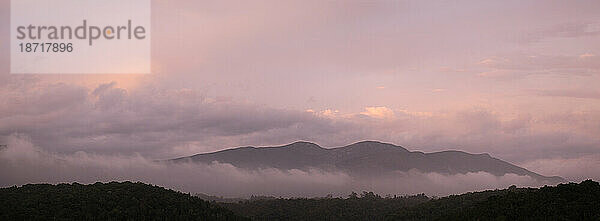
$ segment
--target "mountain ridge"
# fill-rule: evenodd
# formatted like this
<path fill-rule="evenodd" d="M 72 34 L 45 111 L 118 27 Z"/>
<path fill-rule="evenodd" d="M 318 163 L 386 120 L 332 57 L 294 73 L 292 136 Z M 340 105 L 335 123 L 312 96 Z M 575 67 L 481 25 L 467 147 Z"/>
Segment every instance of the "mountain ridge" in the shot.
<path fill-rule="evenodd" d="M 452 150 L 425 153 L 418 151 L 410 151 L 402 146 L 376 141 L 362 141 L 339 147 L 329 148 L 324 148 L 314 142 L 299 141 L 288 144 L 278 146 L 256 147 L 249 146 L 233 148 L 209 153 L 204 153 L 172 159 L 171 162 L 182 162 L 211 163 L 215 161 L 222 163 L 228 163 L 240 168 L 250 169 L 273 168 L 286 170 L 293 169 L 304 169 L 317 168 L 327 170 L 341 170 L 357 176 L 372 176 L 397 171 L 408 171 L 414 169 L 423 172 L 434 172 L 446 174 L 463 174 L 473 172 L 486 172 L 498 176 L 509 174 L 515 174 L 523 176 L 529 176 L 537 180 L 550 184 L 565 182 L 563 178 L 555 176 L 544 176 L 491 156 L 489 153 L 474 154 L 462 151 Z"/>

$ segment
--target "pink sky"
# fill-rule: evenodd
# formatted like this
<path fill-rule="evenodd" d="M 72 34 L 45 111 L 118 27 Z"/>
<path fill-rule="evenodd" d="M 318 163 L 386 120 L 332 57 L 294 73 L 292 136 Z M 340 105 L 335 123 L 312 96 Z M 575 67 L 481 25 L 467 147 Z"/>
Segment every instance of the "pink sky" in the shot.
<path fill-rule="evenodd" d="M 261 146 L 288 143 L 299 140 L 313 141 L 327 147 L 339 146 L 362 140 L 378 140 L 404 146 L 411 150 L 432 151 L 454 149 L 477 153 L 487 153 L 547 175 L 560 175 L 571 179 L 600 178 L 600 174 L 593 168 L 600 164 L 600 40 L 600 3 L 596 1 L 242 1 L 152 1 L 152 75 L 9 75 L 9 45 L 0 44 L 0 141 L 16 135 L 29 137 L 34 144 L 49 151 L 64 152 L 84 151 L 128 155 L 136 153 L 153 158 L 166 158 L 245 145 Z M 0 42 L 9 41 L 9 0 L 0 0 Z"/>

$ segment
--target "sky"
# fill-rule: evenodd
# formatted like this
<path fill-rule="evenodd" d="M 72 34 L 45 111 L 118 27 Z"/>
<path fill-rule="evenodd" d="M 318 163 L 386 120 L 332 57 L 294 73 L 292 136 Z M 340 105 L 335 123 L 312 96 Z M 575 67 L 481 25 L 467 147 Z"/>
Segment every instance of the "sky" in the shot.
<path fill-rule="evenodd" d="M 596 1 L 296 1 L 152 1 L 152 73 L 111 75 L 67 74 L 30 75 L 10 74 L 9 62 L 10 0 L 0 0 L 0 143 L 26 143 L 48 153 L 69 154 L 84 153 L 150 159 L 166 159 L 242 146 L 279 145 L 301 140 L 314 142 L 324 147 L 337 147 L 365 140 L 388 142 L 416 151 L 460 150 L 475 153 L 485 153 L 545 175 L 558 175 L 574 181 L 590 178 L 600 179 L 600 95 L 600 2 Z"/>

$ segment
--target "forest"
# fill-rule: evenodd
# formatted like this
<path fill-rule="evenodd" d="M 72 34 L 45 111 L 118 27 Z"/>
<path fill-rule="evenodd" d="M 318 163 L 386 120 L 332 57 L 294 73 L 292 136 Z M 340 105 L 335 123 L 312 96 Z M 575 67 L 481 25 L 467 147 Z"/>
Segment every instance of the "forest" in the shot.
<path fill-rule="evenodd" d="M 560 184 L 554 187 L 548 186 L 537 188 L 518 188 L 514 186 L 501 190 L 492 190 L 454 195 L 436 199 L 428 197 L 422 194 L 413 196 L 392 196 L 382 197 L 371 192 L 354 193 L 346 198 L 282 199 L 271 199 L 247 200 L 236 203 L 220 203 L 238 214 L 256 220 L 600 220 L 600 186 L 598 182 L 588 180 L 578 183 Z"/>
<path fill-rule="evenodd" d="M 53 185 L 47 184 L 30 184 L 19 187 L 0 188 L 0 220 L 248 220 L 248 219 L 235 215 L 231 211 L 193 196 L 156 186 L 141 183 L 121 182 L 99 183 L 84 185 L 78 183 Z"/>
<path fill-rule="evenodd" d="M 519 188 L 512 186 L 506 189 L 474 192 L 438 198 L 428 197 L 423 194 L 408 196 L 381 196 L 371 192 L 353 193 L 346 197 L 296 198 L 255 197 L 235 202 L 206 201 L 199 197 L 143 183 L 121 182 L 99 183 L 84 185 L 78 183 L 53 185 L 47 184 L 31 184 L 0 189 L 0 220 L 600 220 L 600 183 L 590 180 L 579 183 L 572 183 L 536 188 Z"/>

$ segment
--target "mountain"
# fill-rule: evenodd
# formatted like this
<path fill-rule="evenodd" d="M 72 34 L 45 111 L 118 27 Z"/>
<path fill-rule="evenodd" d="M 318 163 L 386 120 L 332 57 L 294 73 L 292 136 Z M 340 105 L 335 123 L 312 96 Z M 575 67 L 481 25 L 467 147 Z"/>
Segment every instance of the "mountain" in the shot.
<path fill-rule="evenodd" d="M 497 176 L 501 176 L 509 173 L 529 176 L 545 183 L 554 184 L 566 181 L 560 177 L 546 177 L 493 157 L 488 154 L 472 154 L 460 151 L 447 151 L 428 153 L 408 150 L 400 146 L 373 141 L 364 141 L 341 147 L 333 148 L 323 148 L 316 144 L 308 142 L 297 142 L 283 146 L 269 147 L 243 147 L 173 159 L 172 162 L 186 162 L 209 163 L 216 161 L 222 163 L 228 163 L 240 168 L 250 169 L 267 168 L 276 168 L 286 170 L 295 169 L 305 170 L 311 168 L 317 168 L 327 170 L 341 170 L 353 175 L 364 176 L 378 175 L 395 171 L 407 171 L 413 169 L 423 172 L 434 172 L 446 174 L 462 174 L 470 172 L 487 172 Z"/>

